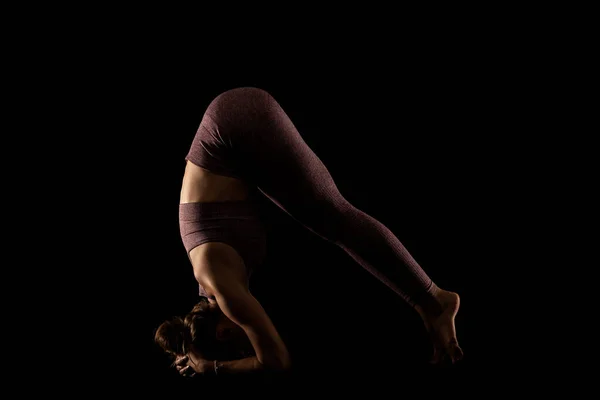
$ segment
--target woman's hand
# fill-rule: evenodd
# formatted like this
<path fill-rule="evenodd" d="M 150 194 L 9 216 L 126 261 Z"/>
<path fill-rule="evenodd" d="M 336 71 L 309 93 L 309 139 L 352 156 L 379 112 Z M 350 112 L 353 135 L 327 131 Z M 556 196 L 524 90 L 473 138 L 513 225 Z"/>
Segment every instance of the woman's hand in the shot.
<path fill-rule="evenodd" d="M 213 370 L 213 361 L 207 360 L 199 357 L 193 353 L 189 353 L 184 356 L 178 356 L 175 362 L 176 368 L 180 375 L 188 377 L 195 377 L 198 373 L 202 375 Z"/>

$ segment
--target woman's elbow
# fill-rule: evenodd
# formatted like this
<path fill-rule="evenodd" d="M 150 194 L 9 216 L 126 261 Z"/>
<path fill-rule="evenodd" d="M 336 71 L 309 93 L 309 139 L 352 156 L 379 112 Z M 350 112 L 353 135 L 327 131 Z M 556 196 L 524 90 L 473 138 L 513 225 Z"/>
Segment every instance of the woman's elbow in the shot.
<path fill-rule="evenodd" d="M 291 360 L 288 354 L 284 354 L 282 355 L 278 355 L 264 358 L 258 361 L 263 369 L 268 370 L 275 372 L 282 372 L 289 371 L 292 366 Z"/>
<path fill-rule="evenodd" d="M 278 359 L 276 367 L 275 365 L 276 370 L 284 372 L 290 370 L 292 366 L 291 360 L 288 354 L 284 357 Z"/>

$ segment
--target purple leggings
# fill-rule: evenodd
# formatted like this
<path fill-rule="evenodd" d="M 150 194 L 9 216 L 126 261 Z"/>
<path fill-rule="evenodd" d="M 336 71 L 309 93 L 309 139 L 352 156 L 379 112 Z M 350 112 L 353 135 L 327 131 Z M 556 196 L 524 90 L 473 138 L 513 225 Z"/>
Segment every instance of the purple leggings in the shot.
<path fill-rule="evenodd" d="M 214 173 L 240 179 L 255 187 L 302 225 L 324 239 L 339 246 L 363 267 L 401 296 L 410 304 L 428 307 L 435 303 L 433 297 L 437 287 L 390 230 L 377 220 L 353 206 L 340 193 L 326 167 L 304 141 L 293 123 L 273 97 L 263 90 L 250 87 L 243 87 L 226 91 L 215 98 L 208 107 L 185 159 Z"/>

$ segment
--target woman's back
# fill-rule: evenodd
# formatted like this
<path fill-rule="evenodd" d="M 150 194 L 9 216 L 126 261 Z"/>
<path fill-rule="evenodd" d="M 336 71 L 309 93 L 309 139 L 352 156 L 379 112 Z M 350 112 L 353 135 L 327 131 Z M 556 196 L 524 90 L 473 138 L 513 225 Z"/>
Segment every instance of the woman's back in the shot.
<path fill-rule="evenodd" d="M 188 161 L 186 165 L 182 185 L 180 196 L 180 203 L 213 202 L 236 201 L 242 201 L 247 199 L 249 190 L 247 185 L 243 182 L 237 179 L 225 176 L 215 174 Z"/>

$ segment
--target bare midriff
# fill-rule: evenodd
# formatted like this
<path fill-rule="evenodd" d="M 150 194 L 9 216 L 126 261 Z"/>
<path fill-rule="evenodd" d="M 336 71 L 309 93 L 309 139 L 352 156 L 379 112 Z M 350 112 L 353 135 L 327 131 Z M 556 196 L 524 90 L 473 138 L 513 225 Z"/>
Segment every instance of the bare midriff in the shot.
<path fill-rule="evenodd" d="M 248 199 L 248 188 L 246 184 L 238 179 L 215 174 L 188 161 L 187 161 L 184 174 L 180 196 L 180 203 L 209 202 L 242 201 Z"/>

